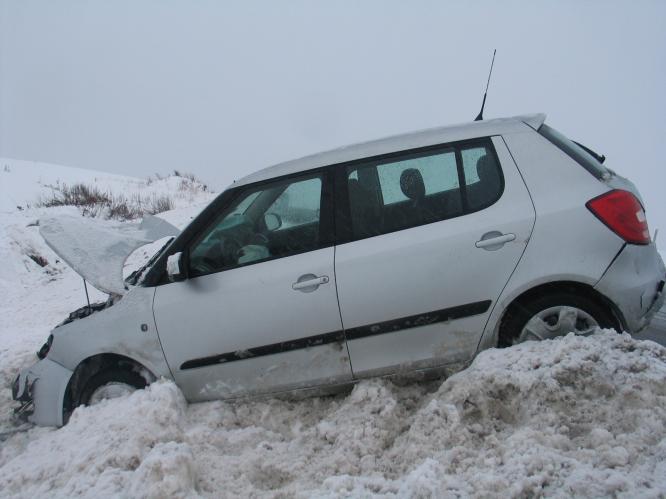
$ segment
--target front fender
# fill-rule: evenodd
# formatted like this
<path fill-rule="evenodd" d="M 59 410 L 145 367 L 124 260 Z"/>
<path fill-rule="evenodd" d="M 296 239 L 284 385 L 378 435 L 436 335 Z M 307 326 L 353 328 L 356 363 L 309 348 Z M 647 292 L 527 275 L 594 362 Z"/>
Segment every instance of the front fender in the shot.
<path fill-rule="evenodd" d="M 16 382 L 13 392 L 13 398 L 22 404 L 18 411 L 26 415 L 30 422 L 43 426 L 63 426 L 63 404 L 66 390 L 73 372 L 48 358 L 39 361 L 32 366 L 21 371 Z"/>
<path fill-rule="evenodd" d="M 153 318 L 152 307 L 154 288 L 135 287 L 117 303 L 110 307 L 59 327 L 53 330 L 53 342 L 47 357 L 73 371 L 79 364 L 87 358 L 101 354 L 117 354 L 134 360 L 142 365 L 157 377 L 173 378 L 166 363 Z"/>

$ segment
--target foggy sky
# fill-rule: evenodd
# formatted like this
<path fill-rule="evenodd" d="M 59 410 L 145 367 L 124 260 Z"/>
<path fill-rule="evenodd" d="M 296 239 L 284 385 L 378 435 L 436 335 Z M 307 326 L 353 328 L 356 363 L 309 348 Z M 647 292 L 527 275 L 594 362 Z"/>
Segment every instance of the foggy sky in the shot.
<path fill-rule="evenodd" d="M 666 1 L 420 2 L 365 1 L 361 2 L 241 2 L 130 0 L 109 2 L 0 0 L 0 156 L 49 162 L 139 176 L 178 169 L 195 173 L 218 190 L 245 174 L 277 162 L 345 144 L 423 128 L 473 120 L 478 113 L 493 47 L 498 51 L 485 114 L 487 118 L 546 111 L 549 124 L 607 156 L 610 167 L 634 180 L 645 196 L 651 228 L 666 227 L 666 199 L 662 196 L 666 164 L 664 160 L 666 63 Z"/>

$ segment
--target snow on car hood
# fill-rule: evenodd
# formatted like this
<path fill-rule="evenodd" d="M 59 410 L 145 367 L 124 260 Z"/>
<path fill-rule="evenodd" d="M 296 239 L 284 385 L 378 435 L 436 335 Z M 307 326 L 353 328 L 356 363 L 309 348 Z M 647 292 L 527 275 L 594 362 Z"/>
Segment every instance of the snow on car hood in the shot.
<path fill-rule="evenodd" d="M 122 295 L 126 293 L 127 287 L 123 278 L 123 266 L 130 254 L 139 247 L 165 237 L 178 235 L 179 231 L 176 227 L 157 217 L 147 215 L 140 224 L 121 223 L 71 216 L 63 216 L 40 219 L 40 233 L 49 247 L 75 271 L 96 288 L 109 294 Z"/>

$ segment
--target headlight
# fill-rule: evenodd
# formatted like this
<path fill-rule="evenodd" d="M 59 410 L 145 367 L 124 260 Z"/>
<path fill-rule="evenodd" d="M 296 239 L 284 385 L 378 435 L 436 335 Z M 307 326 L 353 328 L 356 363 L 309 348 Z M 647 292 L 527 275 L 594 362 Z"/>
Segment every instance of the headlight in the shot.
<path fill-rule="evenodd" d="M 40 360 L 45 358 L 47 355 L 50 349 L 53 342 L 53 334 L 50 334 L 46 342 L 42 346 L 37 353 L 37 356 Z"/>

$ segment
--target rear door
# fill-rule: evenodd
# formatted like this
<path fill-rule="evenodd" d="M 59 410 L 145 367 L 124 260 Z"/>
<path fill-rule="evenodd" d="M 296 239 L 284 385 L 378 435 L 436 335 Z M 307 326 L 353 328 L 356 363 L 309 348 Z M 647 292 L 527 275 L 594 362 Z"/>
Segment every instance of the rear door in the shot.
<path fill-rule="evenodd" d="M 354 375 L 359 377 L 439 365 L 468 359 L 474 354 L 491 309 L 521 257 L 533 227 L 535 214 L 527 189 L 500 138 L 488 138 L 388 156 L 349 165 L 338 170 L 339 211 L 338 230 L 343 242 L 336 247 L 335 265 L 340 308 Z"/>

